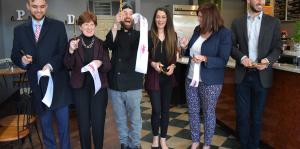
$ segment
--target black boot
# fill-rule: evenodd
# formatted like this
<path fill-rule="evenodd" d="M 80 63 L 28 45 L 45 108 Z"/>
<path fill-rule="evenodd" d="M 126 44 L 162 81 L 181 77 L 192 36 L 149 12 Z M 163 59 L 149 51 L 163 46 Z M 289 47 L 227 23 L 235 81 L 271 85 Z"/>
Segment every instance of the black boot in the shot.
<path fill-rule="evenodd" d="M 137 146 L 132 148 L 128 147 L 127 149 L 143 149 L 141 147 Z"/>
<path fill-rule="evenodd" d="M 121 149 L 128 149 L 128 148 L 125 144 L 121 144 Z"/>

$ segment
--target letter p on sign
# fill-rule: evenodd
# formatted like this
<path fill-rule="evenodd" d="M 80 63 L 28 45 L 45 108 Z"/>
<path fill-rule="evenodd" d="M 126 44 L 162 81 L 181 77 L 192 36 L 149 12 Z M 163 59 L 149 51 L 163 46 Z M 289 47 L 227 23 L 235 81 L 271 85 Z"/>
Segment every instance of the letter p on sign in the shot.
<path fill-rule="evenodd" d="M 25 15 L 25 11 L 23 10 L 16 10 L 17 14 L 17 20 L 23 20 L 23 16 Z"/>

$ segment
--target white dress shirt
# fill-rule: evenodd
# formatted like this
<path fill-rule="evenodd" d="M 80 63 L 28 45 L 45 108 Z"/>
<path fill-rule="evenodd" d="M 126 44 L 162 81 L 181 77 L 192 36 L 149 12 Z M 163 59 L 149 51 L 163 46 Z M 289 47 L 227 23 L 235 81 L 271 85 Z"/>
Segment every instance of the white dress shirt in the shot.
<path fill-rule="evenodd" d="M 252 17 L 248 12 L 247 19 L 247 28 L 248 38 L 248 42 L 249 58 L 254 62 L 259 62 L 257 61 L 258 49 L 258 45 L 260 30 L 261 26 L 261 22 L 263 13 L 262 11 L 259 15 Z"/>

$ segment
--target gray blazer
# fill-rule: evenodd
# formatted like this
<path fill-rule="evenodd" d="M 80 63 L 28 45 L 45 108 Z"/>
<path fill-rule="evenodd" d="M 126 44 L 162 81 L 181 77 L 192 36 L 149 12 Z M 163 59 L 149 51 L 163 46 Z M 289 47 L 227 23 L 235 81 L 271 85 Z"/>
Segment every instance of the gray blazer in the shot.
<path fill-rule="evenodd" d="M 273 75 L 272 64 L 277 61 L 279 57 L 282 44 L 280 37 L 281 36 L 280 25 L 280 21 L 277 19 L 271 16 L 263 14 L 262 19 L 260 32 L 259 36 L 258 47 L 258 61 L 264 58 L 267 58 L 271 64 L 267 68 L 259 72 L 261 83 L 263 87 L 268 88 L 272 86 Z M 235 81 L 237 84 L 241 83 L 246 73 L 246 69 L 241 63 L 241 58 L 245 55 L 249 57 L 248 46 L 247 23 L 247 15 L 241 17 L 234 20 L 232 24 L 232 32 L 233 48 L 231 54 L 232 58 L 236 60 L 235 75 Z"/>

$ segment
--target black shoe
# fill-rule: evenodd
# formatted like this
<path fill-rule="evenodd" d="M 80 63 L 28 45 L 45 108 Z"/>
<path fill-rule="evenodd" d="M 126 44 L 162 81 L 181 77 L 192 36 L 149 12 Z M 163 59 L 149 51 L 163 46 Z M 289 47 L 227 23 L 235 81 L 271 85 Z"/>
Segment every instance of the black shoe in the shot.
<path fill-rule="evenodd" d="M 128 149 L 128 148 L 125 144 L 121 144 L 121 149 Z"/>
<path fill-rule="evenodd" d="M 141 149 L 143 148 L 137 146 L 132 148 L 128 147 L 126 148 L 128 149 Z"/>
<path fill-rule="evenodd" d="M 155 147 L 151 146 L 151 149 L 160 149 L 159 145 L 158 147 Z"/>

